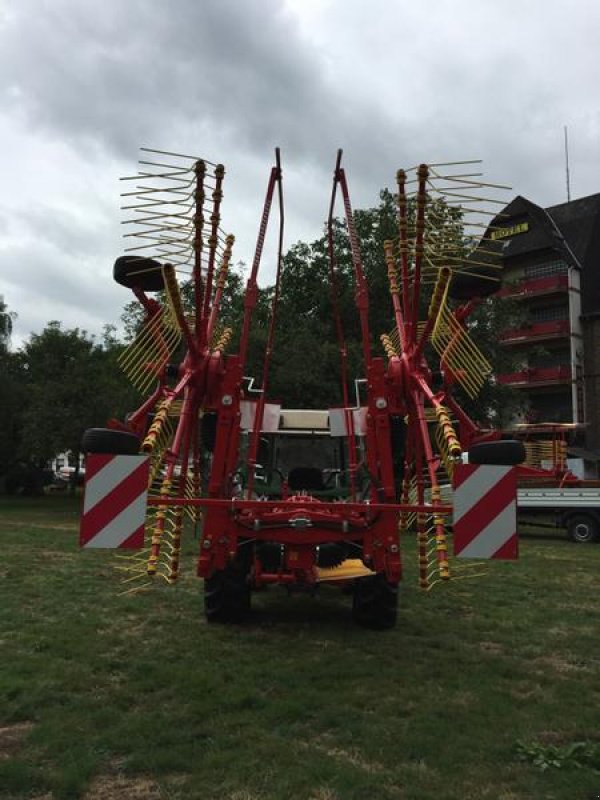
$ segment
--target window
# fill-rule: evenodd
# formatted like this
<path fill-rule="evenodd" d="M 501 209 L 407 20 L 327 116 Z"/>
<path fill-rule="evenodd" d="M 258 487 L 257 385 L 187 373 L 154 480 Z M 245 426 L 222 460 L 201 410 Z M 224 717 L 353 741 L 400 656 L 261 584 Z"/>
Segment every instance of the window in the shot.
<path fill-rule="evenodd" d="M 568 271 L 568 265 L 563 260 L 558 259 L 537 264 L 526 265 L 524 270 L 525 278 L 528 279 L 532 279 L 552 276 L 557 275 L 565 275 Z"/>
<path fill-rule="evenodd" d="M 530 400 L 529 419 L 533 422 L 572 422 L 573 418 L 572 403 L 570 394 L 565 394 L 549 393 L 545 395 L 531 395 L 529 399 Z"/>
<path fill-rule="evenodd" d="M 536 323 L 561 320 L 567 320 L 569 316 L 569 312 L 568 305 L 564 304 L 551 306 L 532 308 L 530 309 L 529 314 L 530 321 L 535 324 Z"/>
<path fill-rule="evenodd" d="M 542 352 L 537 352 L 529 354 L 528 363 L 529 368 L 543 368 L 567 365 L 571 364 L 571 354 L 569 349 L 559 349 Z"/>

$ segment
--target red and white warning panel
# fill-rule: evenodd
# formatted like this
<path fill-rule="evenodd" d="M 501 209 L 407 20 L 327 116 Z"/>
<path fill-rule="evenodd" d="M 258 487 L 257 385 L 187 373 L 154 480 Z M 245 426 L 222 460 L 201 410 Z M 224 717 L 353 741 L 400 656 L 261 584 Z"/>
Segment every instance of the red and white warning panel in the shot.
<path fill-rule="evenodd" d="M 454 541 L 454 555 L 464 558 L 503 559 L 516 559 L 518 555 L 517 521 L 516 517 L 517 501 L 516 469 L 512 466 L 460 464 L 455 467 L 453 476 L 454 490 L 454 512 L 453 519 Z"/>
<path fill-rule="evenodd" d="M 86 548 L 139 548 L 143 546 L 150 458 L 145 456 L 98 454 L 89 454 L 86 459 L 86 474 L 83 510 L 80 528 L 80 546 Z"/>

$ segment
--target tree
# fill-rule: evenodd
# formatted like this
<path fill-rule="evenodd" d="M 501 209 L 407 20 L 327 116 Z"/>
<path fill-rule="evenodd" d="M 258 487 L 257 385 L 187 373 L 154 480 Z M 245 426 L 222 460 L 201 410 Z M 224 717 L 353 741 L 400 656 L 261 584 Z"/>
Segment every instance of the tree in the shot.
<path fill-rule="evenodd" d="M 9 312 L 2 296 L 0 296 L 0 350 L 8 350 L 13 324 L 13 322 L 17 315 L 13 312 Z"/>
<path fill-rule="evenodd" d="M 10 351 L 9 344 L 13 321 L 16 317 L 15 312 L 9 312 L 2 298 L 0 298 L 0 479 L 3 483 L 17 460 L 22 426 L 22 414 L 25 398 L 22 364 L 19 355 Z"/>
<path fill-rule="evenodd" d="M 23 417 L 22 453 L 41 467 L 59 452 L 70 451 L 76 468 L 73 484 L 77 479 L 81 438 L 85 429 L 103 424 L 108 417 L 121 416 L 127 409 L 125 404 L 130 401 L 131 391 L 124 377 L 119 376 L 116 360 L 122 347 L 114 338 L 114 329 L 106 327 L 102 343 L 98 343 L 84 331 L 77 329 L 62 331 L 60 322 L 54 321 L 48 324 L 41 334 L 33 334 L 21 351 L 27 391 L 26 406 Z"/>

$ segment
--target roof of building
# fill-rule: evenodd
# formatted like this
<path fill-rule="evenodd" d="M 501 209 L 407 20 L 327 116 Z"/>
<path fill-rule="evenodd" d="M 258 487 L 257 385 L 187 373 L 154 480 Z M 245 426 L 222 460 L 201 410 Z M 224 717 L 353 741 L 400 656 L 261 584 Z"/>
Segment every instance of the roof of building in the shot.
<path fill-rule="evenodd" d="M 518 196 L 506 206 L 503 210 L 491 223 L 491 229 L 508 229 L 522 222 L 530 222 L 529 230 L 510 236 L 498 238 L 492 244 L 501 248 L 502 258 L 506 259 L 548 249 L 556 251 L 568 264 L 582 269 L 582 313 L 586 315 L 600 313 L 600 192 L 544 209 L 522 196 Z"/>

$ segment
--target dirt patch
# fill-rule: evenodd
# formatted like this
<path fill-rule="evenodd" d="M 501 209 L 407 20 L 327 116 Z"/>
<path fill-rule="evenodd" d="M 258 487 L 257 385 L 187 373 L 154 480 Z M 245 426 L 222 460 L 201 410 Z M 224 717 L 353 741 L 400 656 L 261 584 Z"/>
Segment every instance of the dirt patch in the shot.
<path fill-rule="evenodd" d="M 151 779 L 142 777 L 134 778 L 128 778 L 118 775 L 100 776 L 94 779 L 85 795 L 83 800 L 161 800 L 163 795 L 157 783 Z"/>
<path fill-rule="evenodd" d="M 346 763 L 370 773 L 381 773 L 387 771 L 385 766 L 379 763 L 367 760 L 355 749 L 347 750 L 340 747 L 332 746 L 324 736 L 319 740 L 315 740 L 303 744 L 303 746 L 314 749 L 335 759 Z"/>
<path fill-rule="evenodd" d="M 562 746 L 571 742 L 572 738 L 565 734 L 557 731 L 552 731 L 546 730 L 540 732 L 537 737 L 540 743 L 545 746 Z"/>
<path fill-rule="evenodd" d="M 509 691 L 510 696 L 520 701 L 535 699 L 543 699 L 545 696 L 545 691 L 536 683 L 524 681 L 513 683 Z"/>
<path fill-rule="evenodd" d="M 0 761 L 9 759 L 13 757 L 19 749 L 24 739 L 35 725 L 31 722 L 22 722 L 0 728 Z"/>
<path fill-rule="evenodd" d="M 490 641 L 482 641 L 478 643 L 480 648 L 483 652 L 489 653 L 493 655 L 502 655 L 504 652 L 504 647 L 500 644 L 496 642 Z"/>
<path fill-rule="evenodd" d="M 333 790 L 327 787 L 319 787 L 319 788 L 311 792 L 309 800 L 339 800 L 339 795 Z"/>
<path fill-rule="evenodd" d="M 556 654 L 535 658 L 532 663 L 538 666 L 545 667 L 549 667 L 559 674 L 578 673 L 588 673 L 594 670 L 594 665 L 591 663 L 585 663 L 581 661 L 573 661 Z"/>

